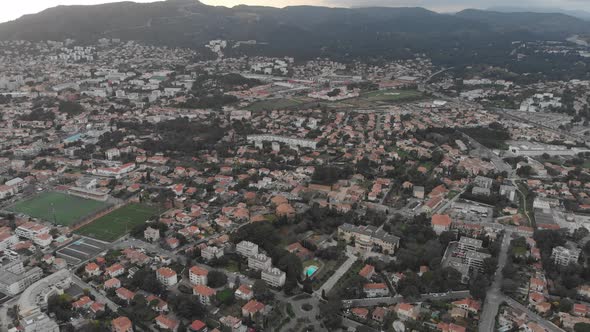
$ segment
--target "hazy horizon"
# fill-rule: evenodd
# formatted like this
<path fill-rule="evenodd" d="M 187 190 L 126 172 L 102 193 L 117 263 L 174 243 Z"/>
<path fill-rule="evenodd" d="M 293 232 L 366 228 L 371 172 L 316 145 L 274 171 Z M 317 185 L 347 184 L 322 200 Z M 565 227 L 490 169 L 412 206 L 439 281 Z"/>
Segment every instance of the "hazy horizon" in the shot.
<path fill-rule="evenodd" d="M 503 0 L 449 0 L 445 1 L 437 0 L 202 0 L 204 4 L 232 7 L 239 4 L 281 7 L 292 5 L 312 5 L 334 7 L 357 7 L 380 6 L 403 7 L 421 7 L 440 12 L 453 12 L 468 8 L 474 8 L 483 9 L 491 7 L 505 6 L 510 7 L 515 6 L 513 1 Z M 61 5 L 93 5 L 106 3 L 121 2 L 121 0 L 25 0 L 14 3 L 4 4 L 3 10 L 0 14 L 0 23 L 14 20 L 24 15 L 37 13 L 49 8 Z M 560 8 L 566 10 L 590 10 L 590 4 L 583 0 L 560 0 L 556 1 L 542 0 L 524 0 L 518 3 L 518 7 L 547 8 Z M 133 0 L 133 2 L 144 3 L 162 1 L 164 0 Z"/>

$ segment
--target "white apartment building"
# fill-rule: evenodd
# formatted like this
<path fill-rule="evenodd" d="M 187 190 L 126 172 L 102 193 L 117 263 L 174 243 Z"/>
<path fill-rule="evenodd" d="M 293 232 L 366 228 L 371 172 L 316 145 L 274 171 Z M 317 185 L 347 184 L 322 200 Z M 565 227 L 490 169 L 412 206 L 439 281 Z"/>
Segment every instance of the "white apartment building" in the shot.
<path fill-rule="evenodd" d="M 213 259 L 215 258 L 219 258 L 224 256 L 224 250 L 214 246 L 206 246 L 208 247 L 202 249 L 201 252 L 201 257 L 208 261 Z"/>
<path fill-rule="evenodd" d="M 263 142 L 274 142 L 283 143 L 293 148 L 299 148 L 297 147 L 305 148 L 316 149 L 317 143 L 316 141 L 307 139 L 295 138 L 286 137 L 274 135 L 269 135 L 264 134 L 260 135 L 247 135 L 247 141 L 253 142 L 257 145 Z"/>
<path fill-rule="evenodd" d="M 482 241 L 477 239 L 462 236 L 459 241 L 458 244 L 458 248 L 457 248 L 459 252 L 464 253 L 468 251 L 476 251 L 482 248 Z"/>
<path fill-rule="evenodd" d="M 490 254 L 482 253 L 475 251 L 468 251 L 465 255 L 464 259 L 464 263 L 468 266 L 470 270 L 476 270 L 480 272 L 483 272 L 483 268 L 484 260 L 491 257 L 491 255 Z"/>
<path fill-rule="evenodd" d="M 190 268 L 189 273 L 189 279 L 191 284 L 196 285 L 206 285 L 208 282 L 208 270 L 205 269 L 198 266 L 194 266 Z"/>
<path fill-rule="evenodd" d="M 569 249 L 562 246 L 558 246 L 553 249 L 551 257 L 553 259 L 554 263 L 559 265 L 566 266 L 572 263 L 578 263 L 579 257 L 581 250 L 576 248 Z"/>
<path fill-rule="evenodd" d="M 153 241 L 158 241 L 160 238 L 160 233 L 159 229 L 150 227 L 147 227 L 144 232 L 144 238 L 148 241 L 155 242 Z"/>
<path fill-rule="evenodd" d="M 173 270 L 170 268 L 166 267 L 162 267 L 157 270 L 156 274 L 158 281 L 159 281 L 164 285 L 169 287 L 174 285 L 178 282 L 177 277 L 177 273 Z"/>
<path fill-rule="evenodd" d="M 272 266 L 272 259 L 264 254 L 258 254 L 253 256 L 248 257 L 248 267 L 252 269 L 259 270 L 267 270 L 271 268 Z"/>
<path fill-rule="evenodd" d="M 16 228 L 15 233 L 20 237 L 32 240 L 38 235 L 41 234 L 49 233 L 50 229 L 49 227 L 33 222 L 28 222 Z"/>
<path fill-rule="evenodd" d="M 18 242 L 18 237 L 15 235 L 8 232 L 4 232 L 6 233 L 0 233 L 0 250 L 4 250 L 8 248 L 14 244 Z"/>
<path fill-rule="evenodd" d="M 7 263 L 0 267 L 0 292 L 12 296 L 20 293 L 36 281 L 40 279 L 43 273 L 42 269 L 38 267 L 34 267 L 30 269 L 26 270 L 21 260 L 18 259 Z"/>
<path fill-rule="evenodd" d="M 272 268 L 267 270 L 263 270 L 261 274 L 261 279 L 267 283 L 269 285 L 273 287 L 281 287 L 285 284 L 286 278 L 286 273 L 282 271 L 277 268 Z"/>
<path fill-rule="evenodd" d="M 338 227 L 338 237 L 350 242 L 353 237 L 355 240 L 355 248 L 365 252 L 371 252 L 375 246 L 380 247 L 383 251 L 387 251 L 392 256 L 399 246 L 399 238 L 386 232 L 385 231 L 374 226 L 357 226 L 350 224 L 344 224 Z"/>
<path fill-rule="evenodd" d="M 259 253 L 258 245 L 248 241 L 242 241 L 236 245 L 236 249 L 237 253 L 243 256 L 248 257 L 253 256 Z"/>

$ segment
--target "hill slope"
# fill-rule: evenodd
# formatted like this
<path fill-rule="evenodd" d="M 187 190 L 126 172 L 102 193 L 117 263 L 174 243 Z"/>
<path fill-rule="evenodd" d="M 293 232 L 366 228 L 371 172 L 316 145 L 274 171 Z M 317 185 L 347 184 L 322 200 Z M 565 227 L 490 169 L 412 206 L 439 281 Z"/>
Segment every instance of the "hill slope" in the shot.
<path fill-rule="evenodd" d="M 560 13 L 519 12 L 500 12 L 480 10 L 468 9 L 455 14 L 460 17 L 488 24 L 493 28 L 499 31 L 524 30 L 533 31 L 540 33 L 557 34 L 577 33 L 578 32 L 587 31 L 590 24 L 590 22 Z"/>
<path fill-rule="evenodd" d="M 239 6 L 232 8 L 208 6 L 194 0 L 169 0 L 160 2 L 142 4 L 127 2 L 90 6 L 62 6 L 49 9 L 34 15 L 28 15 L 11 22 L 0 24 L 0 39 L 59 40 L 69 38 L 90 42 L 103 37 L 139 40 L 145 42 L 173 46 L 198 47 L 213 39 L 244 40 L 256 40 L 265 44 L 243 48 L 234 52 L 271 55 L 292 55 L 301 57 L 332 56 L 344 58 L 362 56 L 374 57 L 387 56 L 408 56 L 413 52 L 427 52 L 447 61 L 460 61 L 456 55 L 467 56 L 492 45 L 496 49 L 505 50 L 513 40 L 551 39 L 562 38 L 575 33 L 590 33 L 590 23 L 573 17 L 561 14 L 507 13 L 473 10 L 467 10 L 454 15 L 440 14 L 421 8 L 357 8 L 353 9 L 298 6 L 282 8 Z"/>

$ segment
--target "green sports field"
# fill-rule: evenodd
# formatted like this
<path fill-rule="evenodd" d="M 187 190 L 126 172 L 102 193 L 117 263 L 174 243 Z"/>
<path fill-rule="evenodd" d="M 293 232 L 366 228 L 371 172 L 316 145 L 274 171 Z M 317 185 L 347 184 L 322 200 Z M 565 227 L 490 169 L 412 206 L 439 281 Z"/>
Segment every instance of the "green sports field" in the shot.
<path fill-rule="evenodd" d="M 108 206 L 108 203 L 87 199 L 58 192 L 45 192 L 36 195 L 29 199 L 14 204 L 9 210 L 19 213 L 25 214 L 31 217 L 37 218 L 62 225 L 68 226 L 95 212 Z"/>
<path fill-rule="evenodd" d="M 246 107 L 247 110 L 254 111 L 263 111 L 278 110 L 298 106 L 303 102 L 294 98 L 276 98 L 278 99 L 273 99 L 257 101 L 253 103 Z"/>
<path fill-rule="evenodd" d="M 138 204 L 129 204 L 113 211 L 78 229 L 76 233 L 101 240 L 111 242 L 119 238 L 128 232 L 136 226 L 141 224 L 160 211 L 155 207 Z"/>
<path fill-rule="evenodd" d="M 424 97 L 422 93 L 416 90 L 384 90 L 382 91 L 372 91 L 364 94 L 359 97 L 374 102 L 387 102 L 410 101 L 418 100 Z"/>

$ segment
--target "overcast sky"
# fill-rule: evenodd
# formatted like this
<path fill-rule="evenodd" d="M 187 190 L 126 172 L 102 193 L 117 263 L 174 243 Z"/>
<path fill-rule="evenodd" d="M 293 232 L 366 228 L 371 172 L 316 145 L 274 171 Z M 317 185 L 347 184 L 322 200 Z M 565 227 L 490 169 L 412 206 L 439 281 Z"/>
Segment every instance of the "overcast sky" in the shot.
<path fill-rule="evenodd" d="M 512 6 L 525 7 L 529 6 L 540 7 L 561 8 L 571 10 L 585 10 L 590 11 L 590 0 L 522 0 L 518 1 L 510 0 L 203 0 L 202 2 L 212 5 L 234 6 L 238 4 L 263 5 L 281 7 L 292 5 L 317 5 L 337 7 L 389 6 L 418 6 L 444 12 L 455 11 L 467 8 L 488 8 L 492 6 Z M 12 20 L 26 14 L 36 13 L 45 9 L 59 5 L 87 5 L 110 2 L 116 2 L 121 0 L 2 0 L 0 12 L 0 22 Z M 153 2 L 156 0 L 135 0 L 135 2 Z"/>

